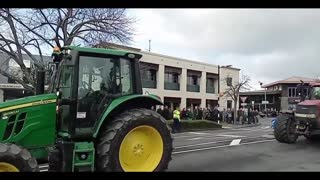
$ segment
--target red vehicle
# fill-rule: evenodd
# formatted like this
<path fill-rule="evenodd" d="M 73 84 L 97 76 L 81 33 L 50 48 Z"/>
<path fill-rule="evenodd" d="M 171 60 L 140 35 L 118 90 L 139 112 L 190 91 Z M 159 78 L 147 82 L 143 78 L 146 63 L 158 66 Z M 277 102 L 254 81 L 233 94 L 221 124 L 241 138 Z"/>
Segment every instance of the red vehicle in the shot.
<path fill-rule="evenodd" d="M 320 139 L 320 82 L 307 84 L 305 86 L 303 82 L 298 86 L 297 91 L 300 96 L 300 103 L 298 103 L 295 110 L 289 111 L 281 111 L 280 115 L 276 119 L 274 130 L 274 135 L 277 140 L 282 143 L 295 143 L 298 137 L 304 135 L 307 139 L 312 140 Z M 308 97 L 307 92 L 310 92 Z"/>

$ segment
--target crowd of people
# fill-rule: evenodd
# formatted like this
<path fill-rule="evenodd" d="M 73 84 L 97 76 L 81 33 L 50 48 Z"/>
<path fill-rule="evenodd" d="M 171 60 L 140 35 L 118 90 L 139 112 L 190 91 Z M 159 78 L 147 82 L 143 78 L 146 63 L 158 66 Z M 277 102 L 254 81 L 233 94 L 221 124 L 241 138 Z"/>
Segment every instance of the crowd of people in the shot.
<path fill-rule="evenodd" d="M 234 109 L 229 108 L 227 109 L 224 108 L 221 112 L 218 107 L 219 106 L 217 106 L 213 108 L 203 108 L 195 106 L 194 110 L 189 107 L 190 108 L 184 108 L 181 110 L 179 110 L 180 114 L 180 119 L 183 120 L 209 120 L 217 122 L 225 122 L 229 124 L 234 124 Z M 245 108 L 240 108 L 237 112 L 237 116 L 236 123 L 244 124 L 245 123 L 249 124 L 258 122 L 258 118 L 256 117 L 260 114 L 259 113 L 257 109 Z M 155 110 L 167 120 L 171 120 L 174 114 L 174 110 L 170 108 L 167 107 L 169 106 L 162 106 L 157 109 L 153 109 Z"/>

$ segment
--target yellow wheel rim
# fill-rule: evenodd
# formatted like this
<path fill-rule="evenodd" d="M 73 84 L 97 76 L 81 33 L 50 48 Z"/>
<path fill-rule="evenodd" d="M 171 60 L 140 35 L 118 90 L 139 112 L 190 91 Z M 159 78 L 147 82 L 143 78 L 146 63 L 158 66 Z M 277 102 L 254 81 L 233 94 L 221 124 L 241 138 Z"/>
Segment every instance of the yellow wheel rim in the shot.
<path fill-rule="evenodd" d="M 1 162 L 0 163 L 0 172 L 19 172 L 19 170 L 13 165 L 9 163 Z"/>
<path fill-rule="evenodd" d="M 162 138 L 159 132 L 154 128 L 150 126 L 145 125 L 139 126 L 131 130 L 125 137 L 122 142 L 120 146 L 119 157 L 121 166 L 124 171 L 131 172 L 147 172 L 154 171 L 158 165 L 162 157 L 163 153 L 163 143 Z"/>

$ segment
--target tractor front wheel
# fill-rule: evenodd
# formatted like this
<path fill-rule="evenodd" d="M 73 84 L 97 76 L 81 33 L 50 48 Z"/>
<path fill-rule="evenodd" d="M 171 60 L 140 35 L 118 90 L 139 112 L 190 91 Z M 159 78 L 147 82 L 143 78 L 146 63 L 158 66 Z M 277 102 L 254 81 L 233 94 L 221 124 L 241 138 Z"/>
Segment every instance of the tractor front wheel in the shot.
<path fill-rule="evenodd" d="M 97 166 L 97 170 L 107 172 L 105 171 L 143 172 L 162 171 L 168 168 L 169 161 L 171 160 L 172 146 L 172 138 L 165 119 L 155 112 L 147 109 L 132 109 L 119 115 L 101 131 L 97 147 L 97 155 L 96 160 Z"/>
<path fill-rule="evenodd" d="M 36 159 L 31 156 L 30 152 L 26 149 L 21 147 L 14 144 L 4 144 L 0 143 L 0 172 L 35 172 L 39 171 L 38 166 Z"/>
<path fill-rule="evenodd" d="M 295 143 L 298 137 L 298 136 L 295 132 L 295 127 L 294 118 L 291 116 L 287 114 L 280 114 L 275 122 L 274 133 L 275 138 L 278 142 L 292 144 L 290 143 Z"/>

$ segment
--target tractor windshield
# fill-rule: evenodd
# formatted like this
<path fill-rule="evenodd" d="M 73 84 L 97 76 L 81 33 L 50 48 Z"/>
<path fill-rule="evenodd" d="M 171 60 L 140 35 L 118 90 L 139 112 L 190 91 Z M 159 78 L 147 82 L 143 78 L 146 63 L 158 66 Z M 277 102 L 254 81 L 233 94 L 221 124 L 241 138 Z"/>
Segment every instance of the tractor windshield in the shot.
<path fill-rule="evenodd" d="M 313 87 L 311 97 L 312 100 L 320 100 L 320 87 Z"/>

